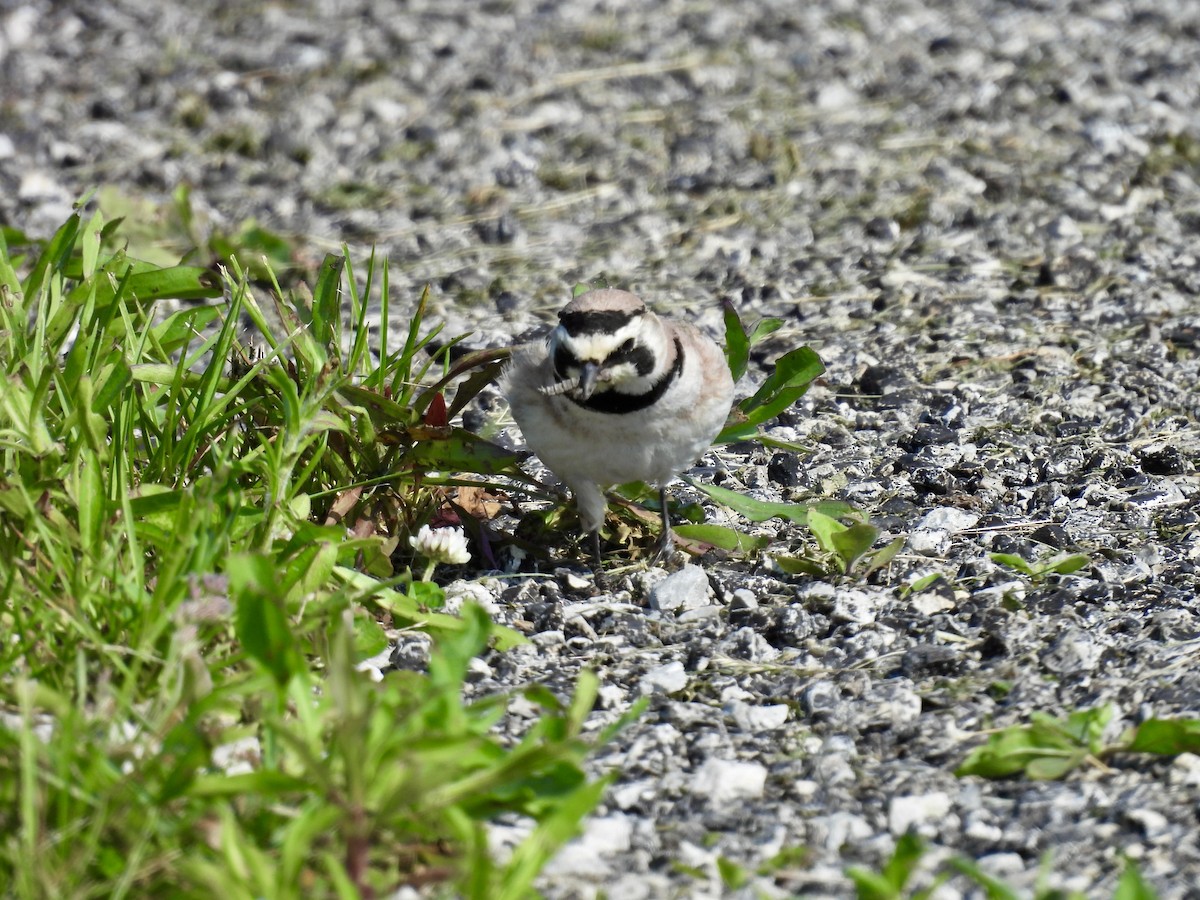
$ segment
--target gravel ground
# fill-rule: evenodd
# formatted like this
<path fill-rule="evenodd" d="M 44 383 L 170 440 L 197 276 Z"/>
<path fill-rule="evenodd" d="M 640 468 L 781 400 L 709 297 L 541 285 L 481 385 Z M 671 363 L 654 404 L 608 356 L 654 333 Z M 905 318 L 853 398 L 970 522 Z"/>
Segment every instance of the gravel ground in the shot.
<path fill-rule="evenodd" d="M 161 203 L 183 182 L 209 223 L 230 229 L 250 216 L 316 255 L 347 242 L 356 254 L 375 242 L 390 255 L 396 297 L 430 284 L 449 331 L 517 335 L 546 320 L 580 280 L 635 289 L 658 308 L 717 329 L 723 297 L 746 315 L 786 319 L 740 388 L 749 393 L 765 361 L 802 342 L 819 350 L 829 373 L 770 433 L 812 449 L 802 454 L 735 446 L 708 456 L 700 471 L 763 499 L 845 498 L 908 544 L 891 566 L 863 580 L 782 575 L 761 561 L 707 560 L 673 574 L 640 572 L 598 598 L 574 575 L 519 579 L 485 575 L 451 586 L 531 633 L 531 647 L 483 660 L 472 689 L 486 693 L 538 681 L 566 689 L 581 665 L 595 666 L 605 682 L 597 727 L 648 694 L 650 711 L 595 758 L 596 771 L 623 771 L 583 838 L 554 863 L 541 884 L 547 897 L 852 896 L 846 866 L 879 867 L 909 827 L 930 841 L 923 871 L 961 853 L 1024 893 L 1044 884 L 1110 897 L 1125 856 L 1136 858 L 1162 898 L 1200 897 L 1199 758 L 1120 757 L 1053 783 L 953 776 L 980 729 L 1112 703 L 1114 732 L 1152 716 L 1200 715 L 1196 399 L 1200 318 L 1200 5 L 1187 0 L 690 2 L 276 2 L 0 2 L 0 220 L 45 235 L 87 188 L 112 184 L 133 201 Z M 1036 560 L 1068 548 L 1088 555 L 1091 564 L 1070 575 L 1031 579 L 989 559 L 998 550 Z M 753 877 L 740 891 L 720 887 L 719 858 L 743 865 Z M 772 550 L 796 550 L 803 535 L 774 521 Z M 755 867 L 797 846 L 808 854 L 763 875 Z M 932 572 L 944 577 L 925 591 L 903 589 Z M 495 829 L 498 845 L 521 832 L 513 821 Z M 940 897 L 969 891 L 957 880 Z"/>

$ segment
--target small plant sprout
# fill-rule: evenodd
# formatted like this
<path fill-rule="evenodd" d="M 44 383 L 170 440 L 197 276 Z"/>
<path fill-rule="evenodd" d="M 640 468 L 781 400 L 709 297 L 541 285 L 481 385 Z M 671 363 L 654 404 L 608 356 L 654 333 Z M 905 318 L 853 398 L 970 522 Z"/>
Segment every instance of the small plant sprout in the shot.
<path fill-rule="evenodd" d="M 1091 560 L 1086 554 L 1070 553 L 1058 554 L 1032 563 L 1015 553 L 990 553 L 989 557 L 992 561 L 1010 568 L 1029 577 L 1032 582 L 1041 584 L 1050 574 L 1065 575 L 1070 574 L 1090 565 Z"/>
<path fill-rule="evenodd" d="M 455 565 L 462 565 L 471 561 L 464 529 L 449 527 L 433 529 L 428 525 L 423 525 L 415 536 L 410 537 L 410 544 L 418 555 L 426 559 L 426 567 L 421 580 L 429 582 L 437 564 L 444 563 Z"/>

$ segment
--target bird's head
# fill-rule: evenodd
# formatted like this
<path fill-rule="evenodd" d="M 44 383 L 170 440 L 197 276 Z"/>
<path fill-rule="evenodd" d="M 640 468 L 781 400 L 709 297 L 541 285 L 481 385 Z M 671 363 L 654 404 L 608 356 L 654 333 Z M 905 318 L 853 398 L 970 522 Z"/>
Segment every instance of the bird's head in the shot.
<path fill-rule="evenodd" d="M 624 291 L 606 289 L 583 293 L 559 312 L 559 324 L 550 335 L 550 351 L 556 382 L 546 393 L 565 394 L 584 403 L 595 393 L 607 391 L 629 394 L 638 394 L 649 386 L 663 367 L 667 344 L 661 322 L 635 295 Z"/>

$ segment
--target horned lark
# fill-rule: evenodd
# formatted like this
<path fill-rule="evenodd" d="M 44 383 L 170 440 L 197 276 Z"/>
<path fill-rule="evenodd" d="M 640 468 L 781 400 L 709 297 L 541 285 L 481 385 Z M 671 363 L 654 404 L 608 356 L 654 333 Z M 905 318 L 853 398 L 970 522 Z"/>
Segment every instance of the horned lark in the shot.
<path fill-rule="evenodd" d="M 600 558 L 599 530 L 606 510 L 605 487 L 637 480 L 659 485 L 663 524 L 659 554 L 669 556 L 673 548 L 665 485 L 686 467 L 694 463 L 720 431 L 732 406 L 733 382 L 719 346 L 693 326 L 659 318 L 630 292 L 605 289 L 582 294 L 562 309 L 546 344 L 518 348 L 501 384 L 529 447 L 574 493 L 583 530 L 590 533 L 597 565 Z"/>

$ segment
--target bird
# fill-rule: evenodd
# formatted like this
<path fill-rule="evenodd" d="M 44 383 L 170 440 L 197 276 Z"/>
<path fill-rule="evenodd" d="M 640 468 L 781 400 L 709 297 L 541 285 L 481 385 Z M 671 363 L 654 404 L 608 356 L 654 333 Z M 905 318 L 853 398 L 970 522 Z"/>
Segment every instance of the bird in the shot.
<path fill-rule="evenodd" d="M 597 573 L 601 569 L 600 530 L 607 506 L 604 488 L 635 481 L 653 482 L 658 486 L 663 525 L 656 559 L 671 558 L 674 548 L 667 499 L 667 484 L 704 454 L 724 425 L 733 403 L 734 383 L 723 353 L 715 342 L 693 325 L 659 317 L 632 292 L 606 288 L 582 292 L 558 312 L 558 322 L 545 341 L 517 348 L 499 383 L 529 448 L 573 492 L 582 530 L 590 536 Z"/>

